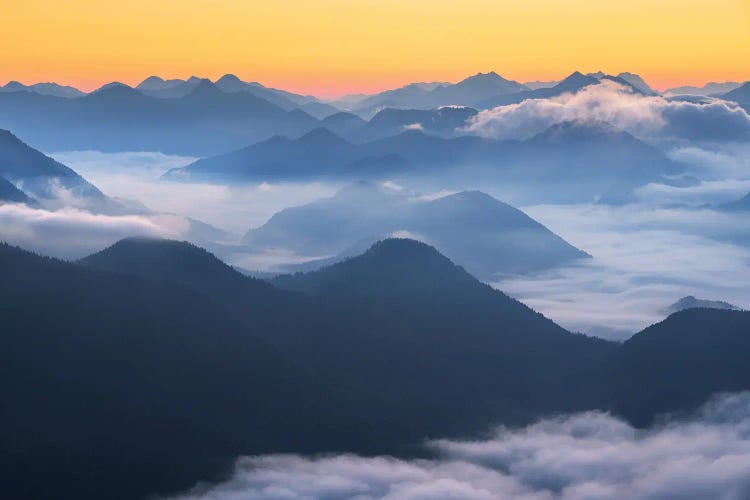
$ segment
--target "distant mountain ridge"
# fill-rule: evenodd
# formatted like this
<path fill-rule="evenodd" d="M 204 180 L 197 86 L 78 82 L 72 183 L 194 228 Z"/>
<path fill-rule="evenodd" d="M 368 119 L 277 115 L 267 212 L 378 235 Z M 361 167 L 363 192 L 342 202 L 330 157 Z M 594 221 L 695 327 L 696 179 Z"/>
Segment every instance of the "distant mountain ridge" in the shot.
<path fill-rule="evenodd" d="M 16 81 L 12 81 L 0 87 L 0 92 L 13 92 L 26 91 L 41 95 L 53 96 L 67 98 L 75 98 L 84 96 L 85 93 L 71 86 L 65 86 L 50 82 L 27 85 L 22 84 Z"/>
<path fill-rule="evenodd" d="M 225 93 L 208 80 L 198 80 L 185 96 L 166 99 L 153 97 L 125 85 L 116 83 L 105 86 L 81 98 L 71 99 L 33 94 L 29 92 L 0 93 L 0 126 L 10 128 L 36 145 L 46 150 L 153 151 L 201 156 L 225 152 L 281 133 L 296 136 L 316 127 L 320 121 L 299 110 L 288 111 L 249 92 Z"/>
<path fill-rule="evenodd" d="M 569 93 L 575 93 L 586 87 L 597 84 L 603 80 L 607 80 L 612 81 L 632 90 L 637 93 L 646 93 L 639 88 L 641 84 L 634 77 L 638 75 L 631 75 L 629 78 L 637 82 L 638 86 L 631 83 L 621 76 L 601 75 L 585 75 L 580 72 L 576 71 L 552 87 L 546 87 L 514 93 L 495 96 L 479 101 L 475 104 L 478 109 L 489 109 L 499 106 L 516 104 L 528 99 L 547 99 Z"/>
<path fill-rule="evenodd" d="M 426 176 L 460 167 L 479 174 L 491 175 L 496 182 L 507 182 L 524 189 L 518 192 L 545 202 L 595 201 L 624 202 L 636 187 L 652 182 L 672 182 L 666 178 L 682 173 L 684 166 L 669 159 L 657 149 L 604 122 L 562 122 L 525 141 L 500 141 L 472 136 L 441 138 L 416 129 L 362 144 L 354 144 L 324 129 L 318 129 L 296 140 L 277 137 L 228 154 L 204 159 L 164 174 L 167 178 L 187 180 L 216 180 L 228 182 L 331 178 L 384 180 L 390 178 Z M 541 177 L 549 181 L 540 189 L 538 181 Z M 607 168 L 600 167 L 606 162 Z"/>

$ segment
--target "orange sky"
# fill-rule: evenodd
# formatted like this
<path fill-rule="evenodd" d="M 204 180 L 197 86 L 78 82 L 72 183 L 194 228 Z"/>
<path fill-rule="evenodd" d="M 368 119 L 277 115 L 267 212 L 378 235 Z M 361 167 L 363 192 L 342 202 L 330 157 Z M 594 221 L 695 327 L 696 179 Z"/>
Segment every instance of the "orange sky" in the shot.
<path fill-rule="evenodd" d="M 184 78 L 194 74 L 214 79 L 226 73 L 280 88 L 328 96 L 359 91 L 372 92 L 414 81 L 455 81 L 473 73 L 493 70 L 514 80 L 558 79 L 573 71 L 637 72 L 656 88 L 713 81 L 750 79 L 750 0 L 454 0 L 0 0 L 0 84 L 13 79 L 25 83 L 56 81 L 89 90 L 114 80 L 134 85 L 150 74 Z"/>

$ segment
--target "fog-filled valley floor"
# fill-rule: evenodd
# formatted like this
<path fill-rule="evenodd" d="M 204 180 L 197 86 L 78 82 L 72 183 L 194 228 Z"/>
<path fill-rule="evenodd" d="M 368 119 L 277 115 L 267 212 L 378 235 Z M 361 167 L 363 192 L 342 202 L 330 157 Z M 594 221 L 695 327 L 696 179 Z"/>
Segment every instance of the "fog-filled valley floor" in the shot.
<path fill-rule="evenodd" d="M 698 186 L 683 189 L 651 184 L 642 188 L 637 202 L 619 206 L 589 204 L 547 205 L 519 205 L 523 211 L 592 257 L 548 270 L 516 276 L 483 277 L 488 282 L 572 330 L 622 341 L 637 331 L 663 318 L 670 304 L 688 295 L 722 300 L 743 308 L 750 305 L 750 291 L 745 285 L 750 279 L 750 222 L 744 212 L 722 212 L 713 208 L 739 199 L 750 190 L 750 169 L 744 147 L 735 146 L 715 151 L 692 148 L 677 148 L 669 154 L 690 161 L 697 174 L 709 179 Z M 348 184 L 343 182 L 265 183 L 236 186 L 206 183 L 188 184 L 158 179 L 170 169 L 188 164 L 195 159 L 150 153 L 60 152 L 51 156 L 72 167 L 111 196 L 137 201 L 157 212 L 181 216 L 122 220 L 113 217 L 114 230 L 83 216 L 54 242 L 40 219 L 27 224 L 38 228 L 28 245 L 41 244 L 42 237 L 51 243 L 49 254 L 79 258 L 133 232 L 175 238 L 190 238 L 180 217 L 189 217 L 212 225 L 228 234 L 215 235 L 223 246 L 216 251 L 230 263 L 250 271 L 277 272 L 285 266 L 335 256 L 329 253 L 297 253 L 293 247 L 259 251 L 241 245 L 240 237 L 250 229 L 261 226 L 278 211 L 330 197 Z M 430 190 L 420 191 L 419 186 L 384 183 L 388 189 L 412 191 L 415 197 L 434 199 L 465 190 L 480 189 L 502 200 L 514 197 L 501 186 L 476 185 L 468 179 L 448 190 L 431 183 Z M 5 239 L 14 242 L 7 229 Z M 18 245 L 26 242 L 19 236 Z"/>
<path fill-rule="evenodd" d="M 657 92 L 635 73 L 574 72 L 555 81 L 522 83 L 484 72 L 453 83 L 416 83 L 378 93 L 322 100 L 235 77 L 170 79 L 151 76 L 135 87 L 114 82 L 89 93 L 52 83 L 0 86 L 0 443 L 0 496 L 22 499 L 443 499 L 750 498 L 750 204 L 750 83 L 728 82 Z"/>

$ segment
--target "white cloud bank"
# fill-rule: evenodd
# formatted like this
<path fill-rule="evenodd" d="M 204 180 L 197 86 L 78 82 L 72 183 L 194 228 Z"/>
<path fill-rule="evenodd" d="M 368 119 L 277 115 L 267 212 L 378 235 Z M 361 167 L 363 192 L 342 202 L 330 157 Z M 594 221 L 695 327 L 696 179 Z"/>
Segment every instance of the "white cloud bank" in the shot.
<path fill-rule="evenodd" d="M 702 141 L 724 140 L 739 141 L 750 139 L 750 115 L 742 108 L 732 103 L 716 99 L 706 103 L 695 103 L 683 101 L 672 101 L 660 96 L 646 96 L 635 93 L 630 89 L 610 80 L 603 80 L 600 84 L 588 86 L 574 94 L 565 94 L 548 99 L 530 99 L 517 104 L 501 106 L 481 112 L 470 120 L 462 132 L 500 139 L 524 139 L 532 136 L 555 124 L 567 121 L 605 121 L 640 138 L 648 140 L 673 138 Z"/>
<path fill-rule="evenodd" d="M 569 329 L 613 339 L 623 340 L 651 324 L 664 318 L 663 308 L 688 294 L 707 299 L 724 300 L 744 308 L 750 307 L 750 289 L 745 285 L 750 279 L 750 220 L 745 214 L 727 214 L 705 209 L 657 208 L 645 205 L 632 205 L 617 207 L 594 205 L 550 206 L 523 207 L 525 212 L 577 247 L 589 252 L 593 258 L 572 266 L 564 267 L 533 275 L 516 277 L 499 282 L 495 286 Z"/>
<path fill-rule="evenodd" d="M 67 208 L 54 211 L 32 208 L 18 204 L 0 204 L 0 240 L 15 245 L 47 255 L 67 259 L 77 259 L 104 248 L 125 237 L 132 236 L 142 236 L 184 239 L 190 228 L 188 223 L 183 217 L 165 215 L 155 216 L 113 216 L 94 214 L 73 208 Z"/>
<path fill-rule="evenodd" d="M 61 152 L 50 154 L 57 160 L 69 166 L 110 196 L 138 201 L 154 211 L 178 214 L 205 222 L 240 236 L 250 228 L 259 226 L 279 210 L 311 201 L 318 198 L 331 195 L 339 188 L 340 184 L 316 183 L 259 184 L 253 185 L 233 186 L 205 183 L 183 183 L 159 179 L 169 169 L 188 165 L 194 158 L 144 152 L 104 153 L 93 151 L 73 152 Z"/>
<path fill-rule="evenodd" d="M 711 401 L 693 418 L 669 423 L 650 430 L 638 430 L 607 414 L 592 412 L 544 420 L 520 430 L 499 429 L 487 439 L 475 441 L 438 440 L 427 445 L 439 455 L 436 459 L 405 460 L 385 457 L 368 458 L 346 455 L 311 458 L 288 455 L 257 456 L 240 459 L 230 480 L 217 485 L 201 485 L 179 498 L 183 500 L 324 499 L 389 499 L 393 500 L 442 499 L 483 500 L 487 499 L 600 500 L 616 498 L 641 499 L 689 499 L 702 498 L 740 500 L 750 497 L 750 393 L 720 396 Z"/>

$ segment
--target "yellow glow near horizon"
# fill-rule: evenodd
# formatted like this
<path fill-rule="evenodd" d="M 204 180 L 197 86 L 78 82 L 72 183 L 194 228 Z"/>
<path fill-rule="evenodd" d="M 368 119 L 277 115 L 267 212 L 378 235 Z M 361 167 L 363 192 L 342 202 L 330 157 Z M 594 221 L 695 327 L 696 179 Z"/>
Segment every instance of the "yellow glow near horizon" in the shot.
<path fill-rule="evenodd" d="M 473 73 L 493 70 L 506 77 L 520 81 L 558 79 L 577 69 L 582 71 L 637 72 L 656 88 L 724 80 L 750 80 L 750 0 L 502 0 L 318 0 L 0 0 L 0 84 L 13 79 L 28 83 L 52 80 L 89 90 L 112 80 L 135 84 L 152 73 L 167 78 L 184 78 L 193 74 L 214 79 L 229 72 L 241 78 L 299 92 L 327 95 L 376 91 L 414 81 L 455 81 Z"/>

